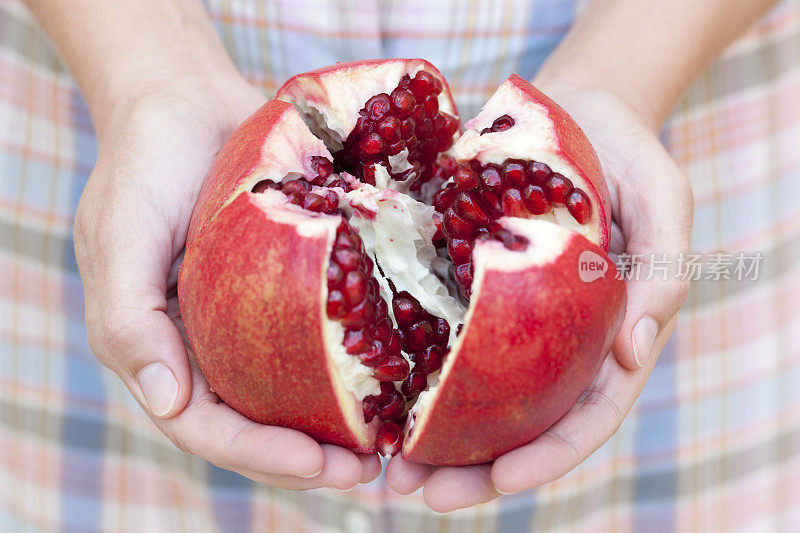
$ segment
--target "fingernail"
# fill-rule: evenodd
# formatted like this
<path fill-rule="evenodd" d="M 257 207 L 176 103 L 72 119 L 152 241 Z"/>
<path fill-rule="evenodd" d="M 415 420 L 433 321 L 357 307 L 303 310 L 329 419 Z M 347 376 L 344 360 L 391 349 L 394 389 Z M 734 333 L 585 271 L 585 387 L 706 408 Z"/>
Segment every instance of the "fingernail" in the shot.
<path fill-rule="evenodd" d="M 650 355 L 655 338 L 658 332 L 658 326 L 655 320 L 649 316 L 645 316 L 640 319 L 635 326 L 632 333 L 632 341 L 635 361 L 640 368 L 647 362 Z"/>
<path fill-rule="evenodd" d="M 499 489 L 495 488 L 495 489 L 499 494 L 504 495 L 513 495 L 518 493 L 516 492 L 505 492 Z"/>
<path fill-rule="evenodd" d="M 299 475 L 298 473 L 297 477 L 308 479 L 313 478 L 318 476 L 322 473 L 323 469 L 321 467 L 320 470 L 310 475 Z"/>
<path fill-rule="evenodd" d="M 161 363 L 153 363 L 143 368 L 137 376 L 140 385 L 145 397 L 149 409 L 153 415 L 161 417 L 167 414 L 172 408 L 177 398 L 178 392 L 178 383 L 172 371 L 165 365 Z"/>

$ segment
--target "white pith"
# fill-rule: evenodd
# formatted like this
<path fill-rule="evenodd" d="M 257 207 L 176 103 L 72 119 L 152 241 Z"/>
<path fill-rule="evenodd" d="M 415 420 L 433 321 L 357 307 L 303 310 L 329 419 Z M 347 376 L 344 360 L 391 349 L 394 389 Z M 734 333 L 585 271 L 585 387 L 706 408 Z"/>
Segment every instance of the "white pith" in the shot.
<path fill-rule="evenodd" d="M 590 222 L 582 225 L 574 219 L 565 206 L 555 206 L 547 214 L 532 217 L 549 221 L 578 232 L 595 244 L 600 244 L 600 220 L 597 207 L 598 199 L 592 196 L 593 187 L 582 178 L 580 172 L 568 161 L 558 155 L 559 148 L 555 132 L 546 107 L 524 96 L 513 83 L 507 81 L 502 84 L 476 117 L 465 124 L 465 131 L 452 148 L 453 157 L 459 160 L 477 159 L 482 164 L 501 164 L 508 159 L 532 160 L 546 164 L 554 171 L 570 179 L 575 187 L 582 189 L 589 196 L 593 206 Z M 514 119 L 514 125 L 506 131 L 479 134 L 486 128 L 490 128 L 495 119 L 506 114 Z"/>
<path fill-rule="evenodd" d="M 509 250 L 501 242 L 490 240 L 475 243 L 472 258 L 474 269 L 471 304 L 479 302 L 482 285 L 487 271 L 518 271 L 532 267 L 542 267 L 555 260 L 562 254 L 575 234 L 572 230 L 544 220 L 503 217 L 497 220 L 502 226 L 516 235 L 526 237 L 529 243 L 525 250 L 517 251 Z M 429 388 L 421 393 L 409 411 L 407 424 L 405 429 L 406 437 L 404 447 L 410 448 L 424 429 L 427 419 L 424 415 L 435 402 L 438 396 L 441 384 L 445 382 L 458 356 L 461 346 L 470 326 L 474 305 L 470 305 L 464 317 L 464 328 L 451 348 L 449 356 L 445 358 L 442 368 L 438 374 L 429 378 Z"/>

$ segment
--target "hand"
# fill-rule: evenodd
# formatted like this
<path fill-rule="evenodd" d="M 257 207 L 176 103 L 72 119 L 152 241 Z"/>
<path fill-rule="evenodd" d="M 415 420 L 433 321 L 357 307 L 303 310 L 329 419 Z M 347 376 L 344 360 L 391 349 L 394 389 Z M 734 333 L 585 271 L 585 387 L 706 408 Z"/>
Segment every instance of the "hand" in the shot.
<path fill-rule="evenodd" d="M 496 459 L 493 464 L 463 467 L 434 467 L 407 462 L 398 456 L 391 460 L 386 470 L 386 482 L 400 494 L 408 494 L 424 486 L 423 498 L 434 511 L 444 512 L 491 500 L 501 493 L 513 493 L 542 485 L 559 478 L 578 465 L 614 434 L 643 388 L 665 343 L 674 328 L 677 313 L 687 295 L 688 283 L 673 278 L 666 281 L 648 280 L 643 275 L 641 280 L 627 281 L 628 300 L 625 319 L 613 345 L 613 354 L 606 358 L 597 376 L 570 412 L 535 440 Z M 614 222 L 611 243 L 611 253 L 650 254 L 674 256 L 688 250 L 692 216 L 692 195 L 686 179 L 659 141 L 656 128 L 647 125 L 650 121 L 613 95 L 586 91 L 549 91 L 545 91 L 568 111 L 584 130 L 598 153 L 609 185 Z"/>
<path fill-rule="evenodd" d="M 381 472 L 377 456 L 360 456 L 335 446 L 321 445 L 299 431 L 253 423 L 218 400 L 185 346 L 176 294 L 177 272 L 192 210 L 206 173 L 223 142 L 233 129 L 263 102 L 265 98 L 239 78 L 209 81 L 211 76 L 175 75 L 177 80 L 149 85 L 148 89 L 133 89 L 118 99 L 114 109 L 93 110 L 99 140 L 99 158 L 81 198 L 75 221 L 75 250 L 85 290 L 87 335 L 93 352 L 103 364 L 118 374 L 158 428 L 178 447 L 251 479 L 279 487 L 298 490 L 326 486 L 346 489 L 375 478 Z"/>

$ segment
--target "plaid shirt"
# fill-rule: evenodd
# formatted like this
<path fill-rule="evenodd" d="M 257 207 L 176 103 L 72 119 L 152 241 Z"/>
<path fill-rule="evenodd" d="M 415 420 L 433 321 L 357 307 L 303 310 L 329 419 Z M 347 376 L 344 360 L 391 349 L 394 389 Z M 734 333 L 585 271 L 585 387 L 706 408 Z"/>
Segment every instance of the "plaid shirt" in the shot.
<path fill-rule="evenodd" d="M 84 100 L 23 7 L 14 0 L 0 0 L 0 531 L 208 532 L 213 531 L 600 531 L 797 531 L 800 525 L 800 315 L 794 307 L 800 298 L 800 29 L 800 4 L 784 0 L 701 76 L 677 106 L 663 132 L 663 141 L 691 181 L 697 198 L 693 248 L 698 254 L 760 252 L 764 257 L 757 281 L 700 281 L 694 284 L 678 325 L 640 399 L 616 435 L 578 469 L 551 485 L 441 517 L 426 510 L 420 495 L 398 497 L 380 480 L 347 492 L 320 490 L 297 493 L 262 486 L 176 450 L 153 426 L 118 379 L 95 361 L 86 344 L 82 291 L 75 262 L 71 229 L 78 198 L 96 159 L 96 142 Z M 576 8 L 572 0 L 362 0 L 358 2 L 298 0 L 212 0 L 208 7 L 226 47 L 245 75 L 269 94 L 292 74 L 337 61 L 386 56 L 425 57 L 441 68 L 452 84 L 462 115 L 471 117 L 503 78 L 514 71 L 530 78 L 569 27 Z"/>

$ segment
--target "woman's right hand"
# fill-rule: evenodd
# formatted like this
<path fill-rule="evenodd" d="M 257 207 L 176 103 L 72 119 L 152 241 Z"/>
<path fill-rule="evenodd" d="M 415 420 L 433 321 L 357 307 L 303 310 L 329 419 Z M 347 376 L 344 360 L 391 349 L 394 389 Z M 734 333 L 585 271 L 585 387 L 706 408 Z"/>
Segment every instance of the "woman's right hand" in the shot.
<path fill-rule="evenodd" d="M 94 110 L 100 157 L 82 194 L 75 220 L 75 251 L 85 292 L 87 334 L 91 350 L 104 365 L 116 372 L 156 425 L 178 448 L 257 481 L 283 488 L 299 490 L 327 486 L 346 489 L 375 478 L 381 471 L 377 456 L 361 456 L 335 446 L 319 444 L 301 432 L 254 423 L 224 404 L 212 391 L 186 346 L 176 295 L 177 273 L 193 207 L 205 175 L 220 147 L 231 131 L 264 101 L 264 97 L 237 75 L 225 74 L 209 82 L 209 77 L 173 72 L 171 80 L 144 88 L 126 90 L 126 94 L 104 100 L 114 102 L 113 109 Z"/>

